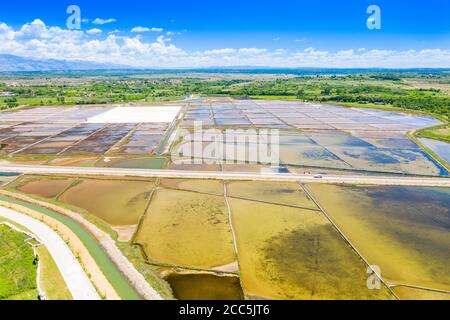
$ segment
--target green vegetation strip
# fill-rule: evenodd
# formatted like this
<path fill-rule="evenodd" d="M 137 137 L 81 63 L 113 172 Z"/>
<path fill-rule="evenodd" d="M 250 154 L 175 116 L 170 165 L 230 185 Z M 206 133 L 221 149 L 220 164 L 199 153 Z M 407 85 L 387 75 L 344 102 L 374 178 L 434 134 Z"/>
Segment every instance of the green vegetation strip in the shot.
<path fill-rule="evenodd" d="M 4 225 L 0 225 L 0 300 L 36 300 L 38 295 L 36 286 L 37 266 L 34 262 L 34 254 L 30 245 L 25 242 L 27 236 Z"/>
<path fill-rule="evenodd" d="M 75 233 L 83 243 L 105 276 L 122 299 L 129 300 L 140 300 L 141 298 L 121 272 L 104 251 L 100 244 L 96 241 L 94 237 L 80 225 L 71 219 L 63 215 L 37 205 L 6 197 L 0 197 L 0 200 L 8 202 L 22 206 L 38 212 L 57 220 L 65 225 Z"/>
<path fill-rule="evenodd" d="M 420 138 L 425 138 L 442 141 L 450 143 L 450 123 L 446 123 L 441 125 L 428 128 L 421 129 L 417 131 L 416 131 L 415 135 Z"/>

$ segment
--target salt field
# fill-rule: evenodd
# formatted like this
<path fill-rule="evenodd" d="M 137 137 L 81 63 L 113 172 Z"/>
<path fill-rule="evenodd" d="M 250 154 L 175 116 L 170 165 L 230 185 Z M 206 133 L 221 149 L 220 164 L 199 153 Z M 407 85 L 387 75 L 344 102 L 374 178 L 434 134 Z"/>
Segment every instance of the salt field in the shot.
<path fill-rule="evenodd" d="M 256 100 L 238 100 L 230 102 L 192 104 L 184 119 L 183 124 L 187 126 L 192 125 L 196 121 L 202 121 L 204 126 L 234 126 L 268 128 L 285 128 L 331 130 L 398 131 L 406 131 L 436 125 L 440 122 L 430 117 L 403 114 L 381 110 L 350 108 L 338 106 L 296 102 Z"/>
<path fill-rule="evenodd" d="M 179 137 L 181 141 L 177 147 L 180 152 L 176 153 L 181 158 L 199 158 L 192 147 L 196 141 L 201 143 L 201 154 L 204 159 L 217 162 L 232 161 L 255 163 L 259 160 L 251 159 L 248 152 L 258 149 L 259 130 L 275 129 L 279 151 L 279 164 L 286 166 L 322 168 L 365 172 L 439 176 L 446 176 L 449 172 L 406 136 L 408 131 L 439 124 L 438 120 L 425 116 L 405 114 L 381 110 L 355 108 L 307 103 L 279 101 L 249 100 L 235 100 L 226 102 L 206 102 L 191 104 L 181 124 L 185 129 L 184 134 Z M 216 133 L 209 133 L 202 136 L 194 135 L 192 130 L 201 124 L 205 128 L 214 128 L 219 133 L 229 130 L 241 130 L 236 140 L 218 140 Z M 226 151 L 235 148 L 235 155 L 230 156 Z M 214 148 L 220 151 L 213 154 L 206 152 Z"/>
<path fill-rule="evenodd" d="M 23 176 L 9 185 L 8 189 L 45 199 L 80 212 L 92 221 L 102 221 L 117 231 L 119 241 L 137 244 L 146 262 L 161 269 L 161 277 L 167 280 L 172 287 L 175 297 L 182 299 L 240 299 L 244 298 L 289 299 L 394 299 L 393 291 L 401 298 L 410 299 L 447 296 L 435 290 L 448 290 L 448 216 L 449 189 L 443 188 L 361 186 L 318 184 L 305 185 L 292 182 L 193 180 L 186 179 L 136 180 L 129 179 L 51 178 L 43 176 Z M 371 264 L 381 267 L 383 279 L 389 286 L 383 284 L 380 290 L 369 290 L 366 285 L 367 267 L 360 254 Z M 425 292 L 404 286 L 415 286 L 432 288 Z M 339 232 L 344 233 L 357 250 L 357 254 Z M 332 224 L 337 224 L 339 231 Z"/>
<path fill-rule="evenodd" d="M 253 170 L 251 166 L 259 163 L 259 159 L 250 159 L 249 153 L 259 148 L 252 142 L 260 130 L 276 130 L 279 153 L 277 163 L 282 166 L 313 168 L 382 173 L 440 176 L 449 175 L 446 170 L 408 138 L 407 131 L 440 124 L 432 117 L 396 113 L 382 110 L 350 108 L 330 105 L 282 101 L 213 99 L 205 99 L 153 106 L 81 106 L 62 108 L 39 107 L 0 113 L 0 156 L 54 156 L 61 158 L 47 161 L 51 165 L 104 166 L 131 168 L 163 168 L 169 160 L 185 160 L 186 164 L 169 164 L 171 168 L 180 169 L 188 168 L 190 159 L 198 157 L 193 150 L 183 150 L 179 159 L 173 158 L 178 152 L 171 152 L 172 159 L 153 157 L 157 155 L 169 156 L 168 151 L 182 149 L 193 140 L 201 144 L 203 161 L 208 160 L 218 164 L 222 161 L 221 154 L 204 156 L 203 151 L 216 147 L 220 149 L 235 148 L 241 156 L 225 160 L 240 161 L 240 171 Z M 216 142 L 212 136 L 185 135 L 195 129 L 194 124 L 207 128 L 213 128 L 219 132 L 230 129 L 239 131 L 236 141 Z M 435 152 L 448 158 L 446 144 L 426 141 Z M 211 170 L 223 170 L 220 166 Z"/>
<path fill-rule="evenodd" d="M 86 120 L 86 123 L 165 123 L 172 122 L 181 110 L 181 107 L 118 107 L 94 116 Z"/>
<path fill-rule="evenodd" d="M 151 155 L 158 149 L 163 142 L 171 124 L 179 113 L 181 108 L 176 106 L 128 107 L 62 107 L 58 108 L 42 107 L 0 113 L 0 142 L 1 146 L 0 155 L 67 155 L 106 154 L 104 153 L 123 155 L 138 154 Z"/>
<path fill-rule="evenodd" d="M 430 139 L 423 138 L 419 141 L 434 152 L 440 157 L 448 163 L 446 164 L 450 164 L 450 143 L 441 141 L 434 140 Z"/>

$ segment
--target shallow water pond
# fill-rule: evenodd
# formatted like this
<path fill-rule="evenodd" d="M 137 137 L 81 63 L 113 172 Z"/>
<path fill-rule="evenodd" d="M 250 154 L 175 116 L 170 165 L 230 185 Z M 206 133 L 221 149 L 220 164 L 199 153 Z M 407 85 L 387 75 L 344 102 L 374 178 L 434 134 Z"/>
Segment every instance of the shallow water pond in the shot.
<path fill-rule="evenodd" d="M 332 168 L 337 168 L 350 169 L 350 166 L 335 155 L 326 149 L 320 146 L 287 145 L 281 145 L 279 150 L 280 154 L 280 160 L 281 164 L 288 165 L 304 166 Z"/>
<path fill-rule="evenodd" d="M 424 152 L 417 148 L 413 149 L 385 148 L 353 148 L 329 147 L 328 149 L 344 161 L 356 169 L 361 170 L 368 170 L 382 172 L 391 172 L 411 174 L 432 175 L 436 176 L 441 175 L 446 175 L 445 169 L 431 160 Z"/>
<path fill-rule="evenodd" d="M 446 188 L 354 186 L 343 186 L 319 184 L 311 184 L 307 186 L 324 209 L 334 220 L 367 260 L 371 264 L 379 266 L 383 277 L 386 281 L 398 284 L 405 284 L 445 290 L 450 290 L 450 270 L 448 266 L 450 259 L 450 189 Z"/>
<path fill-rule="evenodd" d="M 203 193 L 207 193 L 219 195 L 223 195 L 224 187 L 222 181 L 216 180 L 200 180 L 178 179 L 162 179 L 160 183 L 162 187 L 198 192 Z"/>
<path fill-rule="evenodd" d="M 69 158 L 71 157 L 67 158 L 59 158 L 48 162 L 47 165 L 54 166 L 62 166 L 81 167 L 92 167 L 96 163 L 98 159 L 95 157 L 77 157 Z"/>
<path fill-rule="evenodd" d="M 230 264 L 236 260 L 232 236 L 228 221 L 228 212 L 223 196 L 207 195 L 193 192 L 165 189 L 158 189 L 154 196 L 137 233 L 136 242 L 142 245 L 148 257 L 158 262 L 204 269 L 210 269 Z"/>
<path fill-rule="evenodd" d="M 394 292 L 398 295 L 400 299 L 405 300 L 450 300 L 450 293 L 440 292 L 420 289 L 401 286 L 393 288 Z"/>
<path fill-rule="evenodd" d="M 70 188 L 59 197 L 59 201 L 73 205 L 81 208 L 96 216 L 112 226 L 120 226 L 133 225 L 137 224 L 140 217 L 143 213 L 154 186 L 154 181 L 110 180 L 103 180 L 85 179 L 75 186 Z"/>
<path fill-rule="evenodd" d="M 318 209 L 312 200 L 308 198 L 308 197 L 297 183 L 270 182 L 260 181 L 240 181 L 238 182 L 230 182 L 227 187 L 228 189 L 228 196 L 233 197 L 265 202 L 309 208 Z"/>
<path fill-rule="evenodd" d="M 16 189 L 21 192 L 28 194 L 42 197 L 47 198 L 53 198 L 63 191 L 72 184 L 75 180 L 69 178 L 65 179 L 60 179 L 41 177 L 25 177 L 16 183 L 18 183 Z"/>
<path fill-rule="evenodd" d="M 420 139 L 420 140 L 423 144 L 434 152 L 447 162 L 449 165 L 450 163 L 450 143 L 446 142 L 429 139 L 423 138 L 424 139 Z"/>
<path fill-rule="evenodd" d="M 242 281 L 245 293 L 255 297 L 273 299 L 388 299 L 393 298 L 384 286 L 381 290 L 369 290 L 366 285 L 367 275 L 367 268 L 362 261 L 343 240 L 331 224 L 321 212 L 276 205 L 264 204 L 252 201 L 234 199 L 230 199 L 232 211 L 232 221 L 235 230 Z"/>
<path fill-rule="evenodd" d="M 175 298 L 182 300 L 244 300 L 244 295 L 240 285 L 239 277 L 220 276 L 209 274 L 172 274 L 165 278 L 167 279 L 173 290 Z"/>
<path fill-rule="evenodd" d="M 106 164 L 106 166 L 114 168 L 119 168 L 142 169 L 160 169 L 164 168 L 167 160 L 164 158 L 132 158 L 128 159 L 124 159 L 116 161 L 111 162 L 110 164 Z"/>

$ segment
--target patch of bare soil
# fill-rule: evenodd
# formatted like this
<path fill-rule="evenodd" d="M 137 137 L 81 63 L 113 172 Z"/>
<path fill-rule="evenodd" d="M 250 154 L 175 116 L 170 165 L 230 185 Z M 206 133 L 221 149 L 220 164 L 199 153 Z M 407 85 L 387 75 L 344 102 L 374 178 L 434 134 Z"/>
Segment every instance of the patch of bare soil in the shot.
<path fill-rule="evenodd" d="M 137 228 L 137 225 L 131 225 L 129 226 L 122 226 L 112 227 L 113 230 L 117 232 L 118 236 L 118 241 L 123 242 L 130 242 Z"/>

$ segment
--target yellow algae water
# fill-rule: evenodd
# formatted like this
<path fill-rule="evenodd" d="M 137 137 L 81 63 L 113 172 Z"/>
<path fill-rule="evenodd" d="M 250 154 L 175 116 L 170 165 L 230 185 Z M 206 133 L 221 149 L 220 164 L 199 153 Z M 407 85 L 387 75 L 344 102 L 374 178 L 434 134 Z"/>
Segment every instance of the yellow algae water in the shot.
<path fill-rule="evenodd" d="M 394 287 L 393 290 L 399 297 L 400 299 L 405 300 L 450 300 L 450 293 L 440 292 L 420 289 L 401 286 L 399 287 Z"/>
<path fill-rule="evenodd" d="M 138 223 L 140 217 L 143 213 L 154 186 L 154 181 L 108 180 L 103 180 L 85 179 L 75 186 L 69 189 L 59 197 L 59 201 L 84 209 L 101 219 L 112 226 L 121 226 L 134 225 Z"/>
<path fill-rule="evenodd" d="M 216 180 L 198 180 L 176 179 L 162 179 L 160 185 L 164 187 L 182 190 L 198 192 L 203 193 L 207 193 L 219 195 L 223 195 L 224 189 L 222 181 Z"/>
<path fill-rule="evenodd" d="M 164 263 L 205 269 L 209 269 L 229 264 L 236 260 L 232 236 L 228 221 L 228 211 L 223 197 L 196 193 L 192 192 L 164 189 L 159 189 L 154 196 L 137 233 L 136 242 L 141 244 L 150 259 Z"/>
<path fill-rule="evenodd" d="M 302 209 L 235 199 L 230 199 L 232 211 L 232 220 L 236 236 L 243 287 L 246 294 L 257 297 L 275 299 L 392 299 L 391 295 L 383 285 L 380 290 L 369 290 L 366 284 L 368 276 L 366 266 L 362 261 L 340 236 L 328 220 L 318 211 Z"/>
<path fill-rule="evenodd" d="M 289 205 L 317 209 L 316 205 L 314 203 L 306 194 L 297 183 L 253 181 L 240 181 L 238 182 L 230 182 L 227 187 L 228 189 L 228 196 L 233 197 L 268 202 L 278 204 Z"/>
<path fill-rule="evenodd" d="M 445 290 L 450 290 L 450 270 L 448 266 L 450 259 L 450 189 L 414 187 L 378 187 L 323 185 L 312 184 L 307 186 L 311 191 L 325 210 L 339 226 L 350 240 L 370 263 L 380 267 L 382 276 L 386 281 L 397 284 L 405 284 Z"/>

